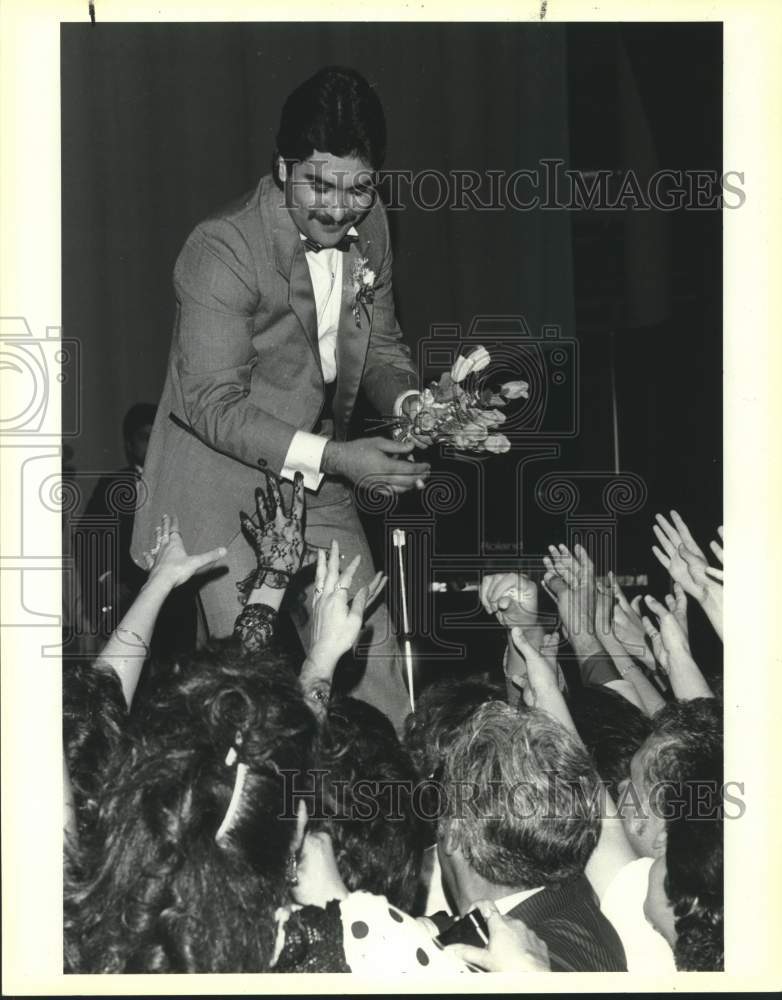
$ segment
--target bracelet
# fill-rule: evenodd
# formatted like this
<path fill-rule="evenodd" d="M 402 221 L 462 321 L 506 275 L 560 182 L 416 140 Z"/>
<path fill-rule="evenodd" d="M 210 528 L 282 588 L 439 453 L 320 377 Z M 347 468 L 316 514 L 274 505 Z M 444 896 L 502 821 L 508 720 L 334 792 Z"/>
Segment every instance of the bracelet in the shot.
<path fill-rule="evenodd" d="M 150 650 L 149 647 L 143 638 L 135 632 L 119 625 L 115 630 L 116 634 L 124 633 L 129 635 L 136 639 L 139 644 L 144 648 L 147 658 L 150 654 Z"/>
<path fill-rule="evenodd" d="M 234 636 L 239 638 L 245 651 L 250 652 L 257 652 L 266 647 L 274 635 L 274 627 L 278 614 L 276 610 L 268 605 L 260 603 L 255 604 L 246 605 L 237 618 L 234 629 Z"/>

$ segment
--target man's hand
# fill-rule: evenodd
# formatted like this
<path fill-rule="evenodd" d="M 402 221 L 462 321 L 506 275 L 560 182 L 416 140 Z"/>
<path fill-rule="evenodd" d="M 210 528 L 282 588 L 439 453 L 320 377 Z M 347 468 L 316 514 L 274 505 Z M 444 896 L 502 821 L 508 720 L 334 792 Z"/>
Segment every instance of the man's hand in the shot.
<path fill-rule="evenodd" d="M 371 437 L 348 442 L 329 441 L 325 447 L 321 464 L 322 471 L 328 474 L 343 476 L 353 484 L 370 479 L 394 493 L 403 493 L 414 488 L 422 488 L 430 472 L 430 464 L 405 461 L 416 446 L 413 441 L 399 442 L 380 437 Z"/>
<path fill-rule="evenodd" d="M 519 919 L 501 915 L 493 901 L 479 901 L 476 906 L 487 921 L 489 942 L 485 949 L 463 944 L 450 945 L 447 950 L 462 960 L 488 972 L 527 972 L 550 971 L 550 963 L 547 945 Z"/>

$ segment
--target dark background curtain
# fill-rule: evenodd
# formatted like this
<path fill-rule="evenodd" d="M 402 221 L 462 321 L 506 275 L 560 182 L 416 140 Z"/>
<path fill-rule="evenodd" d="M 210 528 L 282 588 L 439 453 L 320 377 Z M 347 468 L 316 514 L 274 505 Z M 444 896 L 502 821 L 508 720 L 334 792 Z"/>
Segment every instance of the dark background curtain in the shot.
<path fill-rule="evenodd" d="M 719 25 L 331 24 L 65 24 L 62 29 L 63 327 L 83 344 L 78 404 L 82 431 L 68 442 L 70 464 L 81 473 L 101 473 L 123 465 L 120 420 L 132 402 L 157 400 L 163 381 L 174 310 L 171 273 L 179 249 L 194 224 L 254 185 L 269 168 L 281 103 L 292 88 L 322 65 L 339 62 L 355 67 L 376 85 L 387 113 L 390 171 L 507 171 L 538 168 L 541 158 L 560 159 L 574 169 L 633 169 L 645 177 L 657 167 L 721 169 L 721 33 Z M 615 366 L 623 466 L 646 481 L 649 502 L 620 525 L 620 557 L 626 569 L 651 569 L 649 521 L 655 510 L 678 505 L 695 530 L 709 538 L 721 517 L 721 253 L 719 212 L 466 211 L 417 208 L 403 186 L 400 209 L 391 211 L 398 313 L 413 347 L 437 324 L 459 324 L 466 332 L 476 317 L 523 316 L 533 332 L 552 323 L 580 345 L 578 435 L 560 442 L 559 455 L 536 463 L 519 504 L 512 490 L 513 459 L 493 459 L 490 504 L 483 530 L 498 540 L 521 532 L 527 553 L 562 538 L 562 520 L 541 511 L 535 500 L 535 479 L 556 469 L 609 471 L 613 463 L 610 373 Z M 476 517 L 468 501 L 460 519 L 442 518 L 441 549 L 462 552 L 464 524 Z M 470 478 L 466 464 L 438 457 L 438 464 Z M 424 198 L 436 200 L 435 182 L 421 188 Z"/>

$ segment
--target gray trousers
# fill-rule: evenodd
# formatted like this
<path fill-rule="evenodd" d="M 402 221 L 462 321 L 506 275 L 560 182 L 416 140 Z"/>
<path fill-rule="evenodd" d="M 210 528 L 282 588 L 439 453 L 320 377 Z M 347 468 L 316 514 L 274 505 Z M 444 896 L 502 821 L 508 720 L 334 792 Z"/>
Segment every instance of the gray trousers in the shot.
<path fill-rule="evenodd" d="M 386 714 L 400 733 L 410 707 L 409 698 L 404 680 L 404 663 L 385 602 L 378 601 L 367 619 L 357 646 L 357 660 L 363 672 L 350 694 L 374 706 Z M 325 548 L 336 538 L 344 566 L 357 554 L 361 554 L 361 562 L 353 580 L 350 595 L 373 578 L 375 568 L 351 490 L 337 481 L 326 478 L 317 494 L 307 493 L 306 527 L 305 536 L 308 543 Z M 224 562 L 229 571 L 210 577 L 200 589 L 199 595 L 207 632 L 210 637 L 223 637 L 232 634 L 235 621 L 242 608 L 237 595 L 236 582 L 244 578 L 256 565 L 255 554 L 240 531 L 230 544 Z M 314 569 L 310 567 L 295 578 L 292 584 L 293 594 L 286 594 L 286 603 L 305 651 L 309 648 L 311 595 L 314 584 Z M 289 509 L 292 486 L 282 481 L 280 485 L 285 505 Z M 241 498 L 239 505 L 249 514 L 254 514 L 254 498 Z"/>

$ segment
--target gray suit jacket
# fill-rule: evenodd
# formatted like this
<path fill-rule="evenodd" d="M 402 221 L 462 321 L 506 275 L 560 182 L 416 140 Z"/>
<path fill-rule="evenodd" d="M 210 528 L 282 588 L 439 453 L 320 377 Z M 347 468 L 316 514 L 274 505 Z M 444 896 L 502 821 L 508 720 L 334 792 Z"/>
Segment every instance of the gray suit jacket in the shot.
<path fill-rule="evenodd" d="M 174 271 L 177 311 L 166 379 L 146 458 L 141 505 L 136 515 L 131 555 L 138 562 L 164 512 L 178 515 L 185 544 L 192 553 L 230 542 L 239 531 L 238 510 L 252 510 L 254 488 L 260 484 L 259 468 L 279 475 L 295 430 L 315 429 L 323 407 L 325 387 L 321 368 L 314 299 L 307 263 L 298 231 L 271 176 L 266 176 L 252 193 L 195 227 L 179 256 Z M 418 387 L 418 378 L 395 316 L 392 286 L 392 256 L 385 210 L 378 200 L 358 229 L 359 238 L 344 258 L 341 317 L 337 342 L 338 379 L 333 403 L 335 439 L 345 440 L 360 385 L 381 415 L 390 414 L 399 392 Z M 374 300 L 357 326 L 353 313 L 353 261 L 363 256 L 376 274 Z"/>

